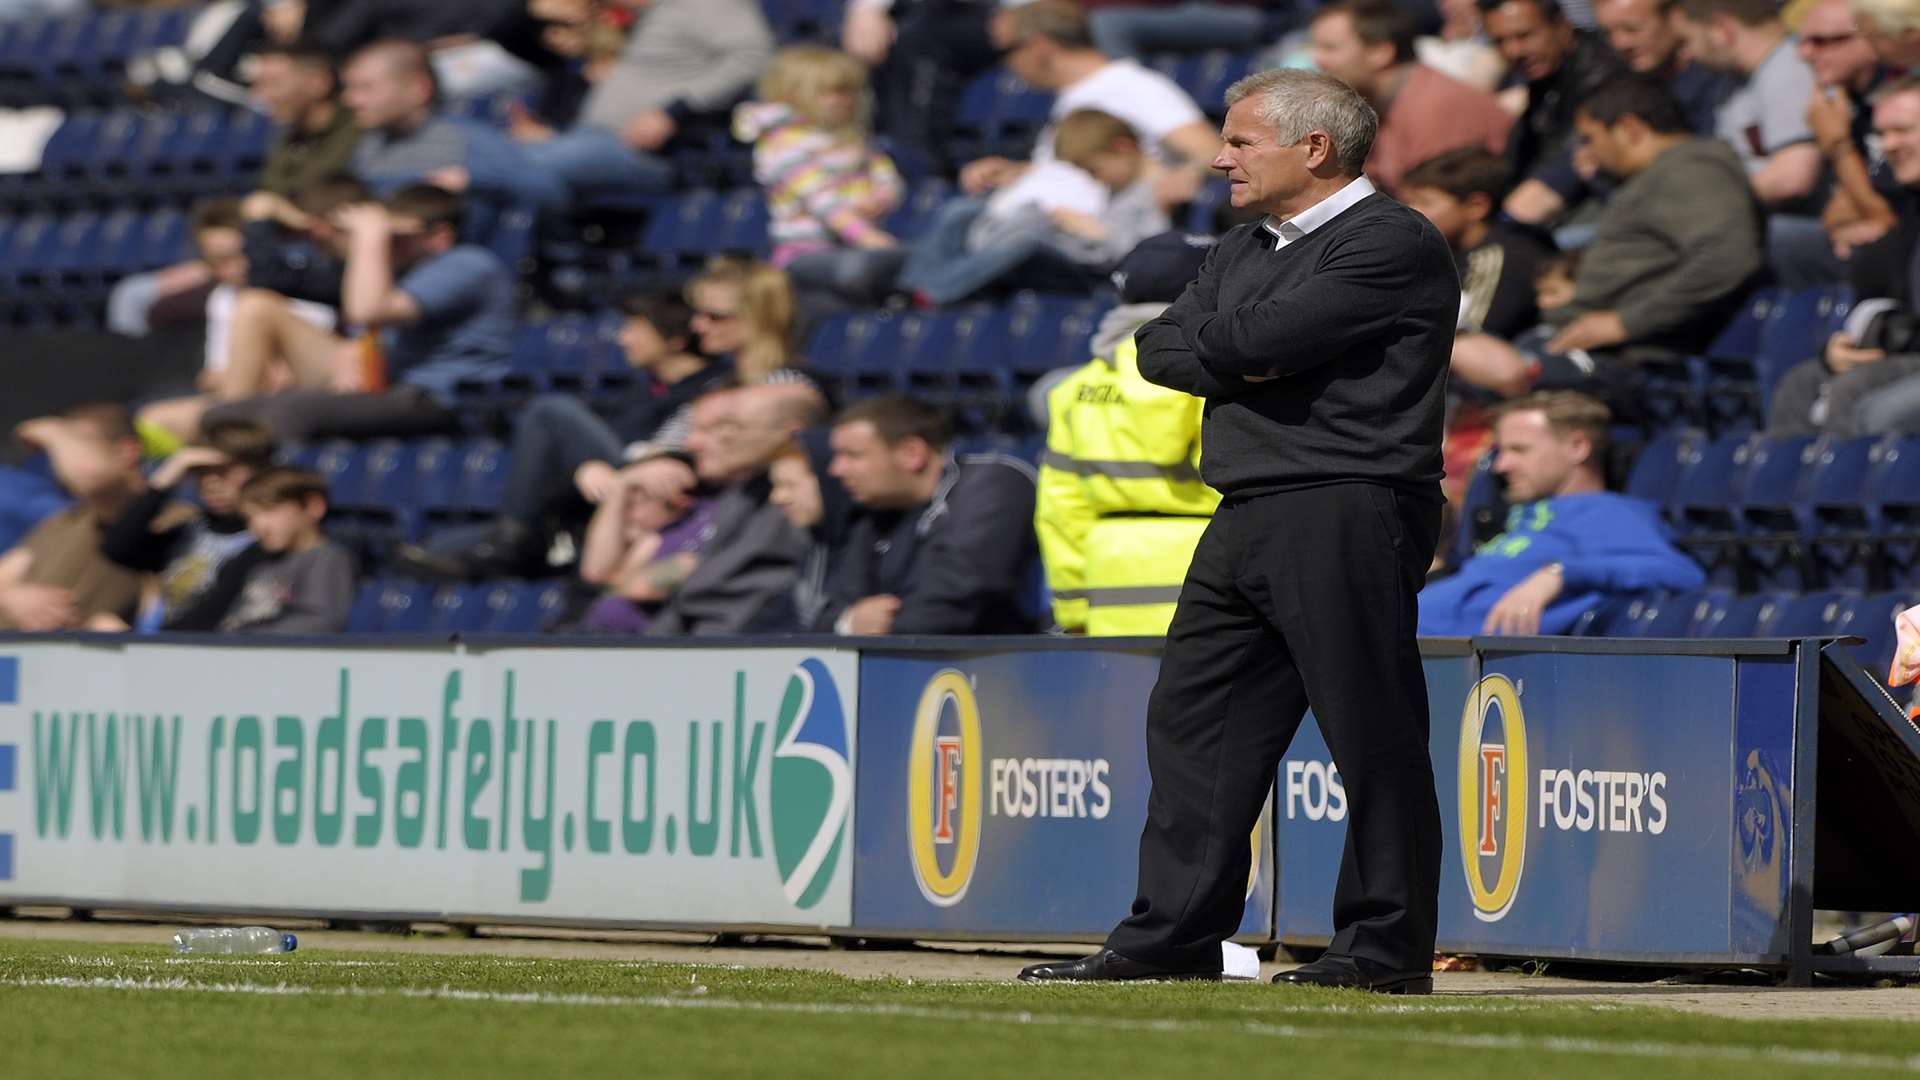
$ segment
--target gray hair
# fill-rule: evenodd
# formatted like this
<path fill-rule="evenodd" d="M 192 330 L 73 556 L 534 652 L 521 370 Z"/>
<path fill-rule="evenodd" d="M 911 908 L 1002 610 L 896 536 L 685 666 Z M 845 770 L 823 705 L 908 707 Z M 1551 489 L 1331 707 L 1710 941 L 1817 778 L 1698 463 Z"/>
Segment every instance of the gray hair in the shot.
<path fill-rule="evenodd" d="M 1374 144 L 1379 122 L 1376 112 L 1355 90 L 1332 76 L 1305 70 L 1284 68 L 1255 73 L 1236 82 L 1226 91 L 1225 101 L 1229 109 L 1248 98 L 1259 98 L 1258 114 L 1283 144 L 1294 144 L 1316 130 L 1326 133 L 1332 144 L 1334 161 L 1344 174 L 1359 177 Z"/>

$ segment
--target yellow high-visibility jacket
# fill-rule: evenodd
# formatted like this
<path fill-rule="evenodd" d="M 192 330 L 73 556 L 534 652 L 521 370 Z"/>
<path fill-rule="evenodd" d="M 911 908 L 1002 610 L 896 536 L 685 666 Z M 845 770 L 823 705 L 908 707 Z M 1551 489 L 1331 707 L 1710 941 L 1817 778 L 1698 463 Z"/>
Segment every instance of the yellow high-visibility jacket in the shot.
<path fill-rule="evenodd" d="M 1165 635 L 1195 547 L 1221 497 L 1201 481 L 1198 469 L 1203 400 L 1152 384 L 1139 375 L 1136 344 L 1129 335 L 1105 358 L 1096 358 L 1058 384 L 1048 395 L 1049 419 L 1047 446 L 1039 472 L 1035 525 L 1059 626 L 1093 635 Z"/>

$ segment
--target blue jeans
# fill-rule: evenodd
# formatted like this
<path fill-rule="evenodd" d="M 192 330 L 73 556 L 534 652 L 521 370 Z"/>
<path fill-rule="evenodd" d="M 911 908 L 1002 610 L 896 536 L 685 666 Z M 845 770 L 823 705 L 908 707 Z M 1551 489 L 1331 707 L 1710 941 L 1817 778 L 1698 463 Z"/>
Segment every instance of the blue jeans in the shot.
<path fill-rule="evenodd" d="M 966 241 L 972 224 L 986 206 L 983 199 L 959 199 L 944 205 L 928 233 L 916 244 L 899 276 L 900 286 L 925 295 L 934 304 L 956 303 L 991 285 L 1063 290 L 1084 289 L 1091 281 L 1092 273 L 1052 246 L 1048 235 L 1032 235 L 969 252 Z"/>
<path fill-rule="evenodd" d="M 1768 260 L 1777 283 L 1782 287 L 1795 290 L 1835 285 L 1846 279 L 1847 265 L 1834 254 L 1830 238 L 1820 218 L 1794 215 L 1773 215 L 1766 220 Z"/>
<path fill-rule="evenodd" d="M 530 402 L 516 420 L 509 447 L 508 472 L 499 515 L 536 527 L 548 503 L 563 490 L 571 490 L 573 473 L 584 463 L 596 460 L 619 464 L 625 447 L 610 426 L 580 399 L 565 395 L 543 395 Z"/>
<path fill-rule="evenodd" d="M 1112 7 L 1089 13 L 1090 29 L 1096 46 L 1109 57 L 1146 61 L 1151 54 L 1163 52 L 1187 53 L 1219 48 L 1246 48 L 1269 38 L 1269 15 L 1254 7 L 1221 5 L 1195 0 L 1169 7 Z"/>
<path fill-rule="evenodd" d="M 567 185 L 576 200 L 601 194 L 627 194 L 659 192 L 670 188 L 673 177 L 672 168 L 664 158 L 632 149 L 609 131 L 581 126 L 544 141 L 524 144 L 521 149 L 530 165 L 557 177 Z"/>

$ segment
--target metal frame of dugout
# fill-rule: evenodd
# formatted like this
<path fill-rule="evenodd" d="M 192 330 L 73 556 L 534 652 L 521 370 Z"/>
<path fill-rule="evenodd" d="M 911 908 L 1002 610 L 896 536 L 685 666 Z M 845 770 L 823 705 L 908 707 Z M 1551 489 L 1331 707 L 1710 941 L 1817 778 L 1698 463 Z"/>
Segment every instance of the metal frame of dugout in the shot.
<path fill-rule="evenodd" d="M 315 850 L 320 781 L 298 851 L 192 849 L 200 865 L 164 868 L 160 876 L 230 870 L 241 883 L 203 903 L 189 890 L 163 896 L 142 873 L 154 852 L 132 852 L 118 891 L 0 884 L 0 906 L 51 903 L 108 910 L 289 915 L 356 920 L 664 928 L 935 940 L 1098 940 L 1126 908 L 1147 790 L 1142 723 L 1160 642 L 1146 639 L 734 639 L 649 645 L 548 638 L 147 639 L 0 635 L 0 657 L 48 643 L 81 647 L 86 683 L 111 682 L 101 661 L 119 649 L 148 649 L 129 686 L 174 674 L 192 698 L 192 662 L 234 669 L 233 655 L 274 649 L 271 685 L 300 681 L 306 651 L 328 696 L 337 670 L 353 669 L 357 709 L 392 685 L 422 684 L 437 709 L 442 669 L 465 669 L 470 709 L 483 679 L 519 664 L 521 703 L 561 717 L 562 761 L 597 752 L 588 724 L 648 658 L 680 678 L 674 692 L 698 700 L 703 663 L 725 669 L 686 716 L 733 715 L 736 770 L 743 728 L 765 720 L 771 776 L 757 781 L 767 851 L 724 850 L 707 863 L 634 851 L 633 817 L 614 827 L 612 851 L 585 862 L 549 808 L 554 901 L 528 904 L 524 852 L 459 849 L 460 820 L 448 851 Z M 1424 641 L 1443 832 L 1440 948 L 1492 956 L 1774 970 L 1803 985 L 1816 973 L 1920 976 L 1920 958 L 1816 956 L 1812 942 L 1814 910 L 1897 911 L 1920 907 L 1920 732 L 1839 639 L 1671 641 L 1501 637 Z M 1324 945 L 1346 809 L 1343 788 L 1309 717 L 1281 765 L 1268 811 L 1254 835 L 1241 941 Z M 820 754 L 810 719 L 773 718 L 780 688 L 806 670 L 845 700 L 846 821 L 835 845 L 774 829 L 794 806 L 832 823 L 802 759 Z M 467 894 L 404 893 L 304 904 L 269 889 L 257 866 L 303 869 L 295 855 L 328 874 L 380 881 L 379 869 L 454 858 Z M 81 810 L 48 855 L 77 867 L 109 851 L 84 835 Z M 674 751 L 663 724 L 661 790 L 694 773 L 705 734 Z M 26 717 L 0 704 L 0 743 L 21 742 Z M 24 806 L 10 812 L 0 783 L 0 833 L 22 830 Z M 33 779 L 25 753 L 10 763 L 14 784 Z M 567 894 L 589 878 L 598 892 Z"/>

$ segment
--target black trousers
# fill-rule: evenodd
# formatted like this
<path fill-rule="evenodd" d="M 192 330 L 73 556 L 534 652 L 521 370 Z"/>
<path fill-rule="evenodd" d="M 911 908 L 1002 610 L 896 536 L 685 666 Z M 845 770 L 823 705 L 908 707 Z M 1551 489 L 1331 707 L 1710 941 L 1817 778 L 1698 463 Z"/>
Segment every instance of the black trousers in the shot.
<path fill-rule="evenodd" d="M 398 438 L 454 434 L 460 430 L 459 416 L 416 387 L 400 385 L 379 393 L 338 394 L 317 390 L 298 390 L 222 404 L 207 411 L 203 424 L 237 417 L 257 421 L 285 440 Z"/>
<path fill-rule="evenodd" d="M 1440 505 L 1379 484 L 1352 482 L 1224 502 L 1198 545 L 1171 626 L 1146 722 L 1152 788 L 1140 852 L 1138 898 L 1107 944 L 1129 958 L 1180 971 L 1219 971 L 1221 941 L 1234 933 L 1241 919 L 1250 865 L 1249 838 L 1274 783 L 1278 764 L 1310 705 L 1346 788 L 1349 810 L 1345 848 L 1335 894 L 1333 954 L 1363 957 L 1402 970 L 1429 968 L 1435 939 L 1441 852 L 1440 821 L 1429 749 L 1429 704 L 1416 638 L 1416 597 L 1438 541 Z"/>

